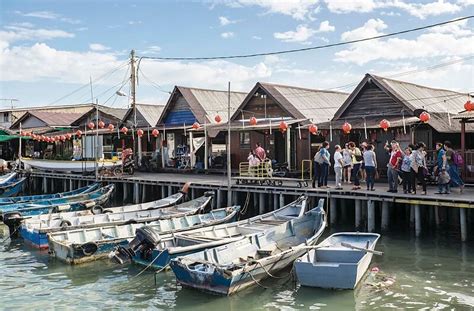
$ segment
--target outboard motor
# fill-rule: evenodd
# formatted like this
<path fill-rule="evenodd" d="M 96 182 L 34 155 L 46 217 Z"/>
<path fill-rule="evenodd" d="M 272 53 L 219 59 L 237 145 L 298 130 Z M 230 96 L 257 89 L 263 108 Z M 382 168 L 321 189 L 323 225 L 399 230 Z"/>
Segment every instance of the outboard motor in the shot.
<path fill-rule="evenodd" d="M 126 247 L 120 246 L 108 256 L 112 259 L 111 260 L 119 264 L 123 264 L 130 261 L 137 253 L 152 249 L 158 245 L 161 240 L 160 236 L 157 231 L 148 226 L 144 226 L 136 230 L 136 236 Z"/>

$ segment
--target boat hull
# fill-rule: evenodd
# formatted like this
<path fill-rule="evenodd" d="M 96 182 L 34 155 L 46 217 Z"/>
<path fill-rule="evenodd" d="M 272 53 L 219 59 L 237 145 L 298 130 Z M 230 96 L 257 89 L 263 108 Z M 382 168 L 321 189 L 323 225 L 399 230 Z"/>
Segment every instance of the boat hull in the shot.
<path fill-rule="evenodd" d="M 96 162 L 99 168 L 111 168 L 115 166 L 121 166 L 123 162 L 119 161 L 65 161 L 53 160 L 31 159 L 27 159 L 23 158 L 22 160 L 25 165 L 25 168 L 32 168 L 40 170 L 48 171 L 71 172 L 77 173 L 82 172 L 94 172 L 96 168 Z"/>
<path fill-rule="evenodd" d="M 354 289 L 363 277 L 368 269 L 374 254 L 340 246 L 331 246 L 325 247 L 334 236 L 343 238 L 343 242 L 359 247 L 366 248 L 365 241 L 371 240 L 368 249 L 374 250 L 375 246 L 380 235 L 368 233 L 341 233 L 333 235 L 317 246 L 318 248 L 310 251 L 295 261 L 295 270 L 299 283 L 303 286 L 324 288 L 331 289 Z"/>
<path fill-rule="evenodd" d="M 11 181 L 2 185 L 0 185 L 0 197 L 8 197 L 15 196 L 23 190 L 24 182 L 25 184 L 26 178 L 24 177 L 14 181 Z"/>

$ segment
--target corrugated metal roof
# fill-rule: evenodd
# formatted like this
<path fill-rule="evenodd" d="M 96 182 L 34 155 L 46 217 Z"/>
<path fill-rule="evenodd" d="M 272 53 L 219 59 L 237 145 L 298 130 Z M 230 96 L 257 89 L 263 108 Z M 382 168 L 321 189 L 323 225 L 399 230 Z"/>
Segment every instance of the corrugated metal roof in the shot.
<path fill-rule="evenodd" d="M 464 110 L 464 105 L 467 99 L 468 94 L 442 89 L 433 88 L 419 85 L 407 82 L 390 79 L 374 75 L 370 75 L 390 91 L 408 106 L 411 110 L 423 109 L 429 112 L 446 113 L 456 114 Z"/>
<path fill-rule="evenodd" d="M 83 115 L 79 113 L 71 113 L 55 112 L 35 111 L 31 111 L 30 114 L 41 120 L 51 127 L 69 126 L 77 119 Z"/>
<path fill-rule="evenodd" d="M 332 119 L 335 113 L 350 94 L 341 92 L 311 89 L 266 83 L 260 83 L 265 89 L 272 93 L 273 97 L 278 99 L 278 95 L 273 93 L 276 91 L 289 103 L 296 112 L 294 117 L 308 119 L 315 123 L 324 122 Z"/>
<path fill-rule="evenodd" d="M 208 123 L 216 123 L 215 118 L 216 114 L 220 116 L 222 120 L 221 122 L 227 122 L 228 102 L 228 92 L 226 91 L 182 87 L 178 87 L 190 105 L 197 104 L 202 107 Z M 247 93 L 239 92 L 230 92 L 230 98 L 231 116 L 246 97 Z M 187 96 L 185 90 L 187 90 L 195 97 L 195 102 Z M 199 116 L 195 114 L 197 119 L 199 120 Z M 193 109 L 192 105 L 190 109 Z M 203 123 L 203 120 L 199 121 Z"/>
<path fill-rule="evenodd" d="M 146 126 L 149 126 L 154 127 L 157 123 L 163 111 L 165 106 L 163 105 L 153 105 L 137 104 L 137 109 L 148 123 Z"/>

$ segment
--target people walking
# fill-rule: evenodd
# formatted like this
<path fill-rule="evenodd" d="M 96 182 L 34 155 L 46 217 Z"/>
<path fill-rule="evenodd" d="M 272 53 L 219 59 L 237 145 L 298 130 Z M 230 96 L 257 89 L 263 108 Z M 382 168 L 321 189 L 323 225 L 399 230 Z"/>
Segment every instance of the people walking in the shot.
<path fill-rule="evenodd" d="M 354 142 L 349 142 L 349 147 L 351 151 L 352 161 L 352 178 L 354 182 L 354 186 L 351 190 L 356 190 L 360 189 L 359 171 L 363 158 L 362 154 L 359 148 L 357 147 L 356 146 Z"/>
<path fill-rule="evenodd" d="M 334 161 L 335 182 L 335 189 L 338 190 L 342 190 L 343 168 L 344 162 L 342 153 L 342 149 L 340 145 L 336 145 L 335 148 L 334 157 L 333 155 Z"/>
<path fill-rule="evenodd" d="M 459 173 L 459 169 L 458 165 L 460 164 L 459 155 L 452 149 L 452 145 L 450 141 L 446 141 L 445 140 L 444 145 L 446 151 L 447 171 L 450 177 L 450 186 L 453 187 L 459 187 L 460 189 L 460 193 L 462 193 L 464 188 L 464 183 L 461 178 Z"/>
<path fill-rule="evenodd" d="M 360 180 L 361 182 L 365 182 L 367 177 L 366 178 L 365 162 L 364 160 L 361 164 L 359 172 L 360 172 L 361 179 Z M 360 146 L 360 148 L 362 155 L 362 157 L 367 149 L 367 145 L 368 146 L 367 142 L 362 142 Z"/>
<path fill-rule="evenodd" d="M 434 194 L 450 194 L 449 178 L 450 179 L 449 173 L 447 171 L 447 161 L 446 152 L 442 143 L 436 143 L 436 156 L 437 160 L 436 169 L 436 173 L 438 177 L 438 191 Z"/>
<path fill-rule="evenodd" d="M 343 151 L 343 163 L 344 161 L 343 170 L 343 182 L 350 183 L 351 181 L 352 160 L 351 152 L 349 148 L 349 144 L 347 142 Z"/>
<path fill-rule="evenodd" d="M 313 174 L 312 187 L 315 188 L 316 186 L 316 181 L 317 183 L 317 187 L 320 187 L 319 181 L 320 171 L 321 171 L 320 166 L 322 162 L 322 158 L 320 153 L 320 149 L 322 148 L 318 148 L 313 158 Z"/>
<path fill-rule="evenodd" d="M 368 144 L 364 153 L 363 154 L 363 162 L 365 167 L 366 175 L 366 179 L 367 191 L 371 190 L 371 192 L 375 190 L 374 186 L 375 182 L 375 178 L 377 166 L 376 153 L 373 151 L 374 147 L 372 144 Z"/>
<path fill-rule="evenodd" d="M 412 185 L 411 193 L 416 194 L 417 179 L 422 186 L 422 193 L 420 194 L 426 195 L 427 186 L 425 176 L 425 172 L 428 172 L 426 161 L 426 152 L 425 150 L 426 146 L 423 142 L 419 142 L 416 146 L 416 149 L 412 151 L 410 164 L 412 169 L 410 170 L 411 176 L 411 187 Z"/>
<path fill-rule="evenodd" d="M 405 150 L 402 160 L 401 165 L 400 171 L 401 171 L 403 183 L 403 190 L 404 194 L 411 192 L 412 187 L 412 183 L 411 185 L 413 179 L 411 175 L 411 163 L 412 159 L 411 155 L 412 153 L 412 149 L 408 146 Z"/>
<path fill-rule="evenodd" d="M 325 141 L 326 142 L 323 142 L 322 146 L 319 152 L 320 152 L 322 160 L 320 164 L 320 172 L 318 181 L 319 187 L 324 188 L 328 188 L 327 183 L 329 171 L 330 163 L 330 153 L 328 149 L 329 149 L 329 142 Z"/>
<path fill-rule="evenodd" d="M 392 141 L 390 146 L 386 145 L 385 147 L 390 153 L 390 159 L 387 165 L 387 173 L 389 188 L 388 192 L 397 193 L 398 191 L 398 175 L 399 166 L 401 162 L 402 158 L 402 154 L 399 145 L 396 141 Z"/>

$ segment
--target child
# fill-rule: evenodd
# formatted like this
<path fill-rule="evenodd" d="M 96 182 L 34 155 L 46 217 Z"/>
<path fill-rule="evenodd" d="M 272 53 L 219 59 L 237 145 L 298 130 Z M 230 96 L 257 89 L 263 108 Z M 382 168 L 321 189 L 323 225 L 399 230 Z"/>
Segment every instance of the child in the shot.
<path fill-rule="evenodd" d="M 410 147 L 406 147 L 408 148 L 405 148 L 405 153 L 402 160 L 401 169 L 403 184 L 403 188 L 404 194 L 406 194 L 411 191 L 412 186 L 411 165 L 411 160 L 412 162 L 411 156 L 412 150 Z"/>
<path fill-rule="evenodd" d="M 448 194 L 450 193 L 449 190 L 450 177 L 446 169 L 442 169 L 442 170 L 439 175 L 438 180 L 438 192 L 435 194 Z"/>

